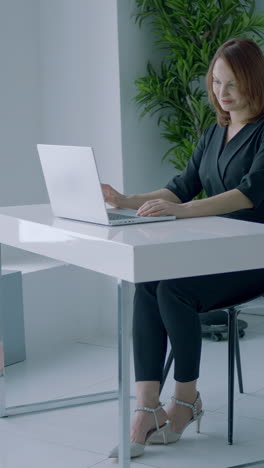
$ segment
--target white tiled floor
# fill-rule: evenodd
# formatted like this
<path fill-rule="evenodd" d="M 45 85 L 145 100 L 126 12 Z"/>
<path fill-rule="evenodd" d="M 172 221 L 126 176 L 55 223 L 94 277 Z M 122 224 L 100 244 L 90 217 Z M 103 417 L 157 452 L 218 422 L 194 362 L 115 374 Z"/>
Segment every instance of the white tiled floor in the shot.
<path fill-rule="evenodd" d="M 227 341 L 215 343 L 208 340 L 203 341 L 201 372 L 199 387 L 206 411 L 201 426 L 201 434 L 196 434 L 192 425 L 188 428 L 179 443 L 169 446 L 146 447 L 144 456 L 131 463 L 131 467 L 180 468 L 223 468 L 264 459 L 264 378 L 263 365 L 264 343 L 264 317 L 248 315 L 241 315 L 249 324 L 246 335 L 240 342 L 245 394 L 240 395 L 236 387 L 235 400 L 235 439 L 233 447 L 227 445 Z M 108 451 L 117 443 L 118 432 L 117 423 L 117 401 L 108 402 L 21 416 L 0 419 L 0 468 L 102 468 L 117 466 L 116 462 L 107 458 Z M 75 343 L 64 349 L 52 350 L 52 356 L 48 350 L 44 357 L 7 367 L 7 384 L 8 406 L 72 395 L 105 391 L 117 388 L 117 353 L 116 344 L 97 339 L 90 343 Z M 171 376 L 167 380 L 161 400 L 165 400 L 171 395 L 173 382 Z M 132 395 L 134 393 L 133 368 L 131 374 Z M 135 404 L 132 398 L 131 410 Z"/>

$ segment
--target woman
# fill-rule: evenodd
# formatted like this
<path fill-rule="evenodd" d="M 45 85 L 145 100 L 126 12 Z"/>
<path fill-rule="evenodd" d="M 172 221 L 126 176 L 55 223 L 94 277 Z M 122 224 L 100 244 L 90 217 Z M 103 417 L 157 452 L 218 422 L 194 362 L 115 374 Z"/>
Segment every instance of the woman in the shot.
<path fill-rule="evenodd" d="M 105 200 L 115 207 L 137 209 L 138 216 L 154 216 L 175 215 L 179 218 L 185 218 L 218 215 L 256 222 L 264 222 L 264 60 L 262 51 L 254 41 L 240 38 L 227 41 L 218 49 L 211 63 L 207 76 L 208 96 L 216 111 L 218 121 L 205 130 L 185 170 L 170 181 L 165 188 L 146 194 L 126 196 L 117 192 L 110 185 L 103 185 Z M 198 313 L 243 301 L 264 291 L 264 269 L 254 270 L 137 284 L 134 300 L 133 334 L 135 371 L 137 392 L 137 404 L 131 430 L 131 457 L 142 455 L 146 443 L 175 443 L 189 424 L 196 421 L 198 430 L 203 413 L 201 397 L 196 389 L 201 355 L 201 329 Z M 171 343 L 175 362 L 174 376 L 176 383 L 172 398 L 165 411 L 159 401 L 159 391 L 166 354 L 168 336 Z M 208 199 L 192 200 L 204 187 Z M 111 452 L 110 457 L 119 456 L 116 448 Z"/>

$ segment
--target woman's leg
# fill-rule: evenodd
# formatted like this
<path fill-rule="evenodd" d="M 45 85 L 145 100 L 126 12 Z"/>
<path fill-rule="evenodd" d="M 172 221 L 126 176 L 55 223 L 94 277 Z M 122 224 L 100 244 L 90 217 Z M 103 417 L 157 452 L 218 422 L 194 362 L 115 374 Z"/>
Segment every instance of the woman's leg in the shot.
<path fill-rule="evenodd" d="M 167 344 L 167 333 L 160 316 L 156 293 L 158 282 L 150 282 L 137 284 L 134 299 L 133 333 L 134 355 L 136 386 L 136 407 L 144 407 L 155 408 L 159 406 L 159 400 L 160 382 L 162 378 L 164 364 L 166 356 Z M 155 428 L 155 423 L 153 414 L 139 411 L 135 413 L 132 423 L 131 440 L 140 443 L 144 443 L 149 430 Z M 167 415 L 162 408 L 157 414 L 159 424 L 162 425 L 167 421 Z"/>
<path fill-rule="evenodd" d="M 236 304 L 250 299 L 264 291 L 264 269 L 237 272 L 163 281 L 159 283 L 157 290 L 158 303 L 161 317 L 170 339 L 174 356 L 174 376 L 176 383 L 174 394 L 174 398 L 193 404 L 197 394 L 196 387 L 196 382 L 199 375 L 199 370 L 201 343 L 200 320 L 198 314 L 207 311 Z M 191 410 L 187 408 L 171 402 L 167 409 L 168 418 L 173 420 L 172 429 L 177 432 L 181 432 L 185 425 L 192 416 Z"/>
<path fill-rule="evenodd" d="M 167 344 L 167 332 L 164 326 L 160 313 L 157 298 L 157 288 L 160 282 L 151 282 L 147 283 L 137 283 L 134 298 L 133 333 L 133 344 L 135 371 L 135 375 L 136 381 L 161 381 L 163 373 L 163 369 L 166 356 Z"/>
<path fill-rule="evenodd" d="M 173 280 L 157 282 L 144 283 L 137 285 L 134 301 L 133 335 L 134 347 L 135 372 L 137 384 L 137 407 L 147 406 L 154 409 L 159 403 L 159 389 L 162 378 L 167 346 L 167 335 L 169 335 L 175 358 L 176 379 L 179 383 L 174 396 L 178 399 L 191 403 L 195 401 L 197 393 L 196 388 L 196 380 L 199 374 L 199 369 L 201 349 L 201 326 L 197 312 L 199 300 L 195 297 L 192 285 L 186 280 Z M 137 412 L 134 417 L 132 427 L 132 440 L 143 443 L 149 430 L 154 427 L 154 416 L 144 412 Z M 180 407 L 177 417 L 177 431 L 183 428 L 192 416 L 191 409 L 184 407 Z M 160 425 L 166 421 L 166 412 L 160 409 L 158 416 Z"/>
<path fill-rule="evenodd" d="M 184 278 L 182 279 L 176 279 L 161 281 L 157 288 L 157 298 L 160 315 L 162 321 L 170 340 L 174 357 L 174 376 L 175 380 L 183 383 L 197 380 L 199 376 L 199 371 L 201 351 L 201 325 L 198 313 L 200 306 L 199 290 L 196 290 L 193 283 L 196 278 Z"/>
<path fill-rule="evenodd" d="M 196 383 L 199 373 L 201 346 L 201 328 L 198 313 L 242 302 L 262 292 L 264 284 L 264 269 L 261 270 L 246 271 L 171 280 L 141 284 L 136 288 L 133 329 L 135 366 L 137 385 L 137 400 L 145 406 L 154 407 L 158 406 L 159 389 L 166 352 L 167 334 L 170 339 L 174 356 L 174 376 L 176 383 L 174 395 L 177 399 L 193 404 L 196 397 Z M 133 440 L 141 442 L 153 424 L 153 416 L 142 412 L 137 412 L 132 425 Z M 167 409 L 169 418 L 175 421 L 174 430 L 180 433 L 192 415 L 190 409 L 173 403 Z M 159 410 L 159 417 L 161 420 L 165 416 L 163 410 Z"/>
<path fill-rule="evenodd" d="M 156 408 L 160 405 L 159 400 L 159 394 L 160 382 L 156 381 L 141 381 L 136 383 L 136 408 L 143 408 L 145 407 L 150 408 Z M 143 411 L 136 411 L 134 415 L 132 422 L 131 431 L 131 441 L 144 444 L 146 440 L 147 435 L 149 431 L 156 428 L 155 420 L 153 414 Z M 168 415 L 163 408 L 160 408 L 156 414 L 158 422 L 160 427 L 164 425 L 168 419 Z"/>
<path fill-rule="evenodd" d="M 196 385 L 199 374 L 201 351 L 201 325 L 198 313 L 200 306 L 199 295 L 193 285 L 192 278 L 162 281 L 158 284 L 157 293 L 158 303 L 161 317 L 170 339 L 171 344 L 174 357 L 174 376 L 176 383 L 175 389 L 172 395 L 177 399 L 192 404 L 195 402 L 197 395 Z M 181 432 L 193 416 L 192 410 L 188 407 L 176 404 L 172 400 L 166 409 L 168 417 L 171 421 L 171 430 L 177 432 Z M 198 412 L 202 409 L 201 402 L 198 405 Z"/>

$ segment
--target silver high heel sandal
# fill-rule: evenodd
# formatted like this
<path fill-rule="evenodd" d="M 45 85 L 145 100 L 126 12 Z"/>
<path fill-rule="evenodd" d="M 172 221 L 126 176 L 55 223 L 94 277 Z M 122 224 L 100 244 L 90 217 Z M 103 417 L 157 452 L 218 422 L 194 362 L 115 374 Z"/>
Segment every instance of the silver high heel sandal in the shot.
<path fill-rule="evenodd" d="M 130 458 L 134 458 L 143 455 L 146 446 L 149 442 L 149 440 L 155 433 L 163 443 L 167 444 L 165 435 L 165 431 L 169 423 L 165 423 L 164 425 L 160 427 L 157 419 L 156 412 L 164 406 L 163 404 L 159 404 L 159 406 L 153 409 L 154 408 L 143 407 L 135 409 L 135 412 L 139 411 L 143 411 L 153 413 L 155 421 L 156 428 L 149 431 L 146 436 L 145 443 L 143 444 L 135 442 L 130 442 Z M 110 453 L 108 457 L 111 458 L 118 458 L 118 445 Z"/>
<path fill-rule="evenodd" d="M 197 396 L 195 402 L 192 404 L 188 403 L 178 400 L 174 397 L 170 397 L 175 403 L 191 408 L 193 412 L 193 416 L 191 420 L 187 423 L 181 432 L 175 432 L 171 431 L 170 427 L 170 423 L 164 428 L 164 432 L 162 437 L 158 434 L 156 432 L 151 435 L 148 439 L 148 444 L 164 444 L 162 443 L 168 444 L 177 442 L 180 438 L 184 431 L 189 425 L 195 421 L 197 425 L 196 432 L 200 434 L 200 427 L 201 419 L 205 412 L 202 409 L 198 414 L 198 405 L 201 401 L 199 392 L 197 392 Z"/>

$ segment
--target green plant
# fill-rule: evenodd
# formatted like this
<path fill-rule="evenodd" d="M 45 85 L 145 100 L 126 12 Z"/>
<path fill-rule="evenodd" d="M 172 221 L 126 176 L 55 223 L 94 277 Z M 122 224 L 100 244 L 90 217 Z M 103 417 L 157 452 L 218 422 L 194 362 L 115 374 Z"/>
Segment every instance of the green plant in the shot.
<path fill-rule="evenodd" d="M 255 0 L 136 0 L 137 11 L 134 18 L 140 27 L 147 20 L 151 25 L 151 29 L 155 36 L 155 43 L 157 47 L 166 50 L 158 70 L 151 63 L 147 63 L 147 74 L 135 81 L 138 93 L 134 99 L 141 106 L 145 106 L 141 116 L 158 114 L 158 124 L 161 128 L 161 135 L 170 142 L 171 146 L 162 158 L 168 158 L 178 171 L 184 169 L 204 129 L 216 120 L 214 111 L 208 103 L 204 80 L 211 60 L 218 47 L 230 38 L 239 37 L 246 37 L 254 39 L 261 47 L 264 42 L 264 15 L 255 13 Z"/>

